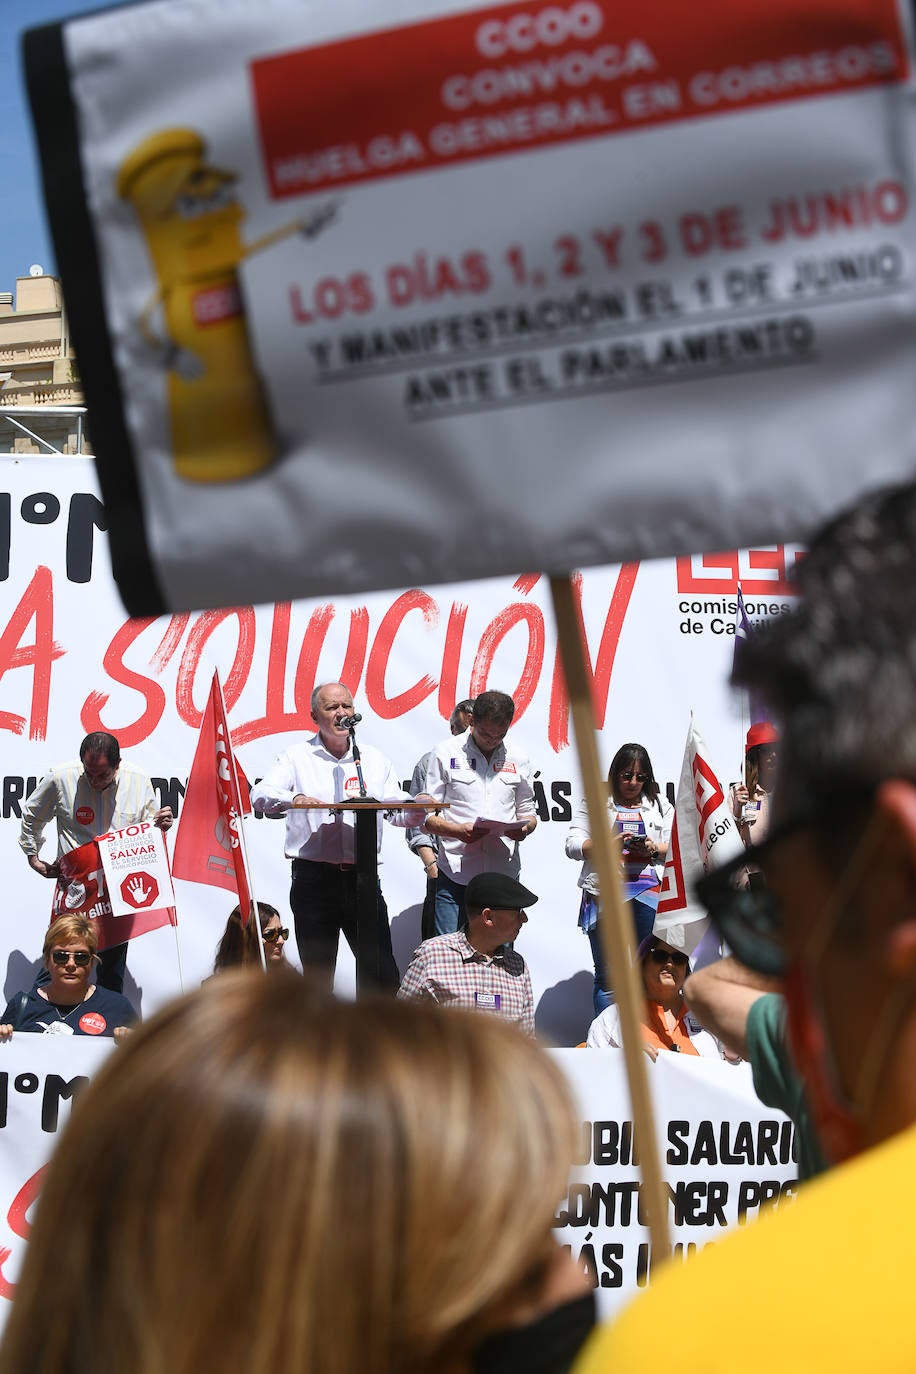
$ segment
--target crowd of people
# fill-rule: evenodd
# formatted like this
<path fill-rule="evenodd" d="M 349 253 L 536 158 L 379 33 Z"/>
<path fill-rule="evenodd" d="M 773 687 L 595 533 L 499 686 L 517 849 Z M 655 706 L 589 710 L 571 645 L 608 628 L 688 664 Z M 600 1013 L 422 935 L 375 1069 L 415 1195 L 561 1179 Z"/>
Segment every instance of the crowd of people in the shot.
<path fill-rule="evenodd" d="M 65 915 L 47 930 L 40 978 L 6 1005 L 0 1040 L 19 1030 L 116 1036 L 126 1041 L 78 1103 L 49 1171 L 16 1301 L 0 1351 L 0 1374 L 76 1374 L 88 1347 L 98 1368 L 189 1371 L 214 1362 L 255 1371 L 565 1371 L 571 1368 L 595 1318 L 581 1274 L 551 1239 L 554 1208 L 575 1152 L 575 1111 L 560 1073 L 534 1042 L 530 979 L 515 943 L 538 896 L 522 884 L 519 847 L 537 826 L 528 760 L 511 746 L 512 699 L 493 691 L 460 705 L 471 721 L 420 761 L 421 799 L 400 789 L 389 761 L 370 747 L 354 751 L 352 696 L 342 684 L 322 684 L 312 701 L 317 734 L 282 756 L 254 791 L 257 806 L 285 814 L 295 936 L 307 978 L 286 967 L 283 918 L 266 903 L 246 926 L 237 907 L 229 916 L 211 980 L 127 1036 L 133 1013 L 118 991 L 89 979 L 97 954 L 93 923 Z M 748 1058 L 761 1099 L 788 1112 L 798 1127 L 804 1188 L 795 1204 L 654 1275 L 649 1291 L 587 1345 L 576 1374 L 647 1369 L 657 1362 L 658 1317 L 677 1327 L 677 1360 L 709 1370 L 729 1370 L 754 1329 L 754 1364 L 779 1359 L 794 1369 L 911 1368 L 914 1342 L 893 1323 L 908 1278 L 909 1204 L 901 1200 L 916 1123 L 911 1057 L 916 1038 L 916 729 L 916 485 L 867 498 L 815 538 L 797 573 L 799 607 L 749 638 L 737 660 L 736 681 L 761 691 L 774 720 L 751 727 L 746 778 L 730 798 L 747 849 L 703 878 L 697 890 L 730 954 L 699 971 L 651 929 L 672 818 L 642 745 L 625 744 L 613 758 L 607 787 L 645 996 L 641 1027 L 646 1052 Z M 381 964 L 377 991 L 346 1003 L 329 992 L 340 929 L 355 950 L 358 898 L 351 802 L 363 781 L 388 802 L 434 885 L 431 929 L 401 979 Z M 35 871 L 56 875 L 39 856 L 42 827 L 57 816 L 59 853 L 119 803 L 117 741 L 87 737 L 81 775 L 58 769 L 28 802 L 21 843 Z M 587 815 L 580 807 L 566 849 L 580 867 L 580 926 L 591 937 L 602 921 Z M 620 1044 L 612 980 L 594 940 L 596 1012 L 590 1047 Z M 377 893 L 375 930 L 382 950 L 390 950 L 384 899 Z M 143 814 L 166 827 L 172 820 L 138 787 Z M 265 1206 L 282 1182 L 282 1207 Z"/>
<path fill-rule="evenodd" d="M 285 852 L 292 868 L 289 901 L 299 960 L 317 982 L 332 986 L 341 931 L 366 974 L 359 987 L 374 986 L 406 998 L 488 1010 L 534 1033 L 534 1003 L 529 969 L 514 944 L 538 896 L 520 882 L 522 844 L 537 826 L 531 763 L 509 736 L 515 705 L 510 695 L 491 689 L 457 703 L 450 718 L 450 735 L 417 761 L 409 793 L 400 786 L 392 761 L 370 744 L 356 745 L 353 693 L 342 683 L 324 683 L 311 693 L 311 714 L 316 730 L 280 754 L 251 791 L 252 806 L 285 819 Z M 620 846 L 619 868 L 644 982 L 657 968 L 667 995 L 647 994 L 644 1034 L 648 1053 L 711 1043 L 688 1018 L 683 995 L 687 958 L 671 948 L 666 966 L 661 960 L 664 943 L 651 937 L 673 817 L 644 745 L 630 741 L 617 748 L 608 773 L 608 815 Z M 20 844 L 32 869 L 51 880 L 60 877 L 62 857 L 98 834 L 146 820 L 167 831 L 174 819 L 170 808 L 157 806 L 150 778 L 122 759 L 117 738 L 99 731 L 84 738 L 78 760 L 50 771 L 23 805 Z M 424 866 L 421 942 L 403 972 L 394 959 L 387 906 L 370 854 L 368 900 L 357 857 L 357 807 L 362 794 L 385 800 L 389 809 L 375 813 L 375 850 L 381 846 L 383 817 L 405 830 L 406 842 Z M 588 936 L 594 968 L 594 1023 L 585 1042 L 591 1047 L 619 1046 L 620 1036 L 612 982 L 602 951 L 601 907 L 588 812 L 582 799 L 573 816 L 566 839 L 566 856 L 579 863 L 579 928 Z M 238 906 L 230 915 L 214 958 L 214 974 L 234 966 L 282 967 L 290 931 L 275 906 L 259 903 L 259 919 L 248 921 Z M 731 802 L 745 838 L 765 835 L 777 749 L 775 729 L 765 721 L 750 731 L 745 782 L 732 788 Z M 90 951 L 99 991 L 122 995 L 128 945 Z M 56 822 L 58 854 L 53 861 L 40 857 L 45 828 Z M 20 1019 L 17 1029 L 58 1030 L 44 1018 Z M 35 995 L 46 1001 L 48 971 L 40 968 Z"/>

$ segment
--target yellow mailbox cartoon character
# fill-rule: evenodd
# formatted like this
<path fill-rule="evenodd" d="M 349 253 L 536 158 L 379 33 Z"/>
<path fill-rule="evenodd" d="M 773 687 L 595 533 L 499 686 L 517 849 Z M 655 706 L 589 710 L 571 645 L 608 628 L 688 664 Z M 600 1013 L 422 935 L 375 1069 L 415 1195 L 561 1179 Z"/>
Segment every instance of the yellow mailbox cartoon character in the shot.
<path fill-rule="evenodd" d="M 243 259 L 297 232 L 311 238 L 336 214 L 334 205 L 325 206 L 312 220 L 292 222 L 246 245 L 238 232 L 245 213 L 234 193 L 235 174 L 208 164 L 204 140 L 194 130 L 177 128 L 158 131 L 133 150 L 122 163 L 117 180 L 117 193 L 134 207 L 144 233 L 158 283 L 143 310 L 138 326 L 168 371 L 168 397 L 175 468 L 182 477 L 199 482 L 238 480 L 258 473 L 275 461 L 275 442 L 263 388 L 251 350 L 237 270 Z M 160 305 L 164 314 L 167 337 L 157 335 L 153 321 Z"/>

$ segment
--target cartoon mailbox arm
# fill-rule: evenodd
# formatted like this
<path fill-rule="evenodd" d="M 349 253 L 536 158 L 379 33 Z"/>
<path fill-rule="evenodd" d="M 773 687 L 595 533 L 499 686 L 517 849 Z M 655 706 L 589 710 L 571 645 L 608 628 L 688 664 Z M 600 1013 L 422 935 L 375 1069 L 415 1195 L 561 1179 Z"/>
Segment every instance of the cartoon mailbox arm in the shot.
<path fill-rule="evenodd" d="M 234 194 L 235 174 L 208 164 L 203 138 L 191 129 L 169 129 L 150 136 L 126 157 L 117 176 L 117 194 L 133 206 L 142 228 L 158 283 L 138 318 L 138 330 L 168 370 L 167 393 L 173 456 L 177 473 L 193 481 L 226 481 L 251 476 L 272 464 L 277 454 L 263 386 L 251 350 L 238 276 L 238 266 L 245 258 L 295 234 L 314 237 L 336 216 L 337 204 L 328 203 L 309 219 L 293 221 L 245 245 L 238 230 L 245 213 Z M 165 316 L 166 338 L 159 337 L 152 320 L 161 306 Z"/>

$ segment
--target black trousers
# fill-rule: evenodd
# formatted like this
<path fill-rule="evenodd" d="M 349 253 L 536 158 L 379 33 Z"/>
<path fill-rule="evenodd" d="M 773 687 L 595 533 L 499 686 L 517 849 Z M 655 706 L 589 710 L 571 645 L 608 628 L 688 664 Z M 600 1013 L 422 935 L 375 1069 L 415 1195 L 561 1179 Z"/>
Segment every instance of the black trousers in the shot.
<path fill-rule="evenodd" d="M 329 982 L 333 978 L 341 930 L 355 958 L 357 949 L 357 929 L 356 908 L 357 876 L 355 866 L 340 867 L 334 864 L 305 860 L 293 860 L 290 901 L 300 959 L 304 968 L 326 973 Z M 379 968 L 377 982 L 380 988 L 393 991 L 399 987 L 400 976 L 393 956 L 387 908 L 379 885 L 377 892 L 375 936 Z M 370 981 L 376 981 L 370 972 Z"/>

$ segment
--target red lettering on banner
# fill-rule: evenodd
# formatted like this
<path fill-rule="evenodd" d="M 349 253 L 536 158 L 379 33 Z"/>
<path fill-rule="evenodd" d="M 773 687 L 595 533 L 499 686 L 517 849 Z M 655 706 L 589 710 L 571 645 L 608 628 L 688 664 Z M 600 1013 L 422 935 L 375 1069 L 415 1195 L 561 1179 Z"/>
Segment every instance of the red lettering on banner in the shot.
<path fill-rule="evenodd" d="M 677 589 L 680 594 L 721 594 L 734 593 L 740 583 L 744 596 L 793 595 L 797 592 L 788 576 L 791 569 L 805 554 L 800 548 L 778 544 L 769 548 L 712 552 L 679 557 L 676 561 Z M 775 576 L 763 577 L 752 574 L 770 570 Z"/>
<path fill-rule="evenodd" d="M 284 706 L 286 668 L 288 659 L 291 610 L 290 602 L 276 603 L 273 609 L 271 637 L 268 655 L 266 698 L 264 715 L 238 727 L 231 734 L 235 745 L 287 731 L 305 728 L 309 722 L 308 709 L 303 715 L 300 711 L 286 712 Z"/>
<path fill-rule="evenodd" d="M 53 578 L 50 568 L 39 565 L 0 638 L 0 680 L 8 671 L 23 667 L 32 667 L 32 690 L 28 733 L 31 740 L 44 740 L 47 734 L 52 662 L 65 654 L 64 648 L 53 640 Z M 0 728 L 21 736 L 26 724 L 24 716 L 0 710 Z M 31 644 L 21 646 L 21 639 L 33 618 L 35 622 L 35 638 Z"/>
<path fill-rule="evenodd" d="M 227 709 L 237 702 L 251 669 L 256 637 L 256 622 L 253 608 L 249 606 L 227 610 L 203 612 L 190 632 L 179 668 L 176 689 L 176 706 L 179 717 L 187 725 L 199 730 L 204 711 L 195 709 L 193 698 L 193 685 L 203 650 L 213 633 L 225 622 L 233 617 L 237 618 L 239 626 L 238 641 L 235 654 L 223 688 Z"/>
<path fill-rule="evenodd" d="M 7 1222 L 13 1233 L 23 1240 L 29 1241 L 31 1228 L 26 1214 L 39 1195 L 48 1166 L 47 1164 L 41 1167 L 20 1187 L 9 1208 L 7 1215 Z M 16 1285 L 7 1280 L 2 1271 L 2 1266 L 12 1253 L 9 1248 L 3 1246 L 0 1250 L 0 1296 L 10 1299 L 14 1297 Z"/>
<path fill-rule="evenodd" d="M 516 603 L 497 614 L 486 628 L 481 638 L 471 675 L 470 692 L 472 698 L 485 689 L 496 651 L 503 640 L 517 624 L 524 623 L 528 629 L 528 642 L 522 674 L 514 690 L 509 692 L 515 703 L 514 721 L 518 721 L 524 714 L 537 688 L 543 664 L 546 634 L 543 614 L 538 606 L 522 603 Z"/>
<path fill-rule="evenodd" d="M 501 646 L 519 624 L 527 628 L 527 646 L 511 659 L 523 664 L 518 683 L 500 682 L 515 698 L 517 719 L 530 709 L 543 677 L 547 635 L 544 613 L 538 605 L 515 601 L 499 610 L 486 625 L 474 649 L 468 683 L 460 680 L 469 607 L 457 600 L 449 608 L 438 677 L 432 670 L 396 696 L 387 695 L 386 679 L 400 628 L 411 611 L 420 610 L 427 628 L 440 623 L 440 605 L 425 590 L 415 588 L 392 598 L 370 645 L 370 613 L 365 605 L 349 609 L 349 631 L 340 678 L 355 695 L 363 688 L 369 706 L 380 719 L 403 718 L 438 690 L 438 712 L 446 721 L 458 699 L 488 687 Z M 258 623 L 252 606 L 169 618 L 149 659 L 150 675 L 127 667 L 123 659 L 155 621 L 127 621 L 116 631 L 102 661 L 111 679 L 142 694 L 144 706 L 138 717 L 125 725 L 101 720 L 110 696 L 95 690 L 85 700 L 81 714 L 84 731 L 109 730 L 118 735 L 123 747 L 133 747 L 149 738 L 165 714 L 166 693 L 158 678 L 178 652 L 186 629 L 190 627 L 176 675 L 175 707 L 181 721 L 197 729 L 202 714 L 194 707 L 194 686 L 209 640 L 226 619 L 237 618 L 238 640 L 226 681 L 227 704 L 235 706 L 252 683 Z M 320 604 L 311 611 L 299 649 L 293 677 L 294 708 L 285 710 L 285 695 L 293 650 L 290 640 L 292 607 L 280 602 L 272 608 L 271 635 L 265 671 L 263 712 L 233 726 L 232 739 L 236 746 L 262 738 L 311 728 L 310 699 L 336 610 L 333 603 Z M 588 660 L 598 724 L 604 724 L 614 657 L 639 566 L 634 564 L 619 569 L 594 661 Z M 554 664 L 548 715 L 548 741 L 556 753 L 569 746 L 569 706 L 558 658 Z M 517 577 L 513 589 L 527 595 L 538 584 L 539 574 Z M 573 579 L 580 623 L 584 630 L 581 575 Z M 771 550 L 760 552 L 761 571 L 777 557 Z M 325 666 L 322 681 L 334 676 Z"/>
<path fill-rule="evenodd" d="M 368 641 L 369 614 L 365 606 L 351 610 L 350 616 L 350 627 L 346 653 L 339 680 L 355 694 L 362 677 Z"/>
<path fill-rule="evenodd" d="M 464 633 L 469 607 L 464 603 L 454 602 L 450 610 L 446 633 L 440 677 L 438 700 L 438 710 L 444 720 L 448 720 L 458 700 L 463 698 L 456 688 Z"/>
<path fill-rule="evenodd" d="M 176 651 L 190 619 L 190 614 L 186 612 L 172 615 L 160 642 L 150 659 L 150 666 L 160 672 L 166 667 Z"/>
<path fill-rule="evenodd" d="M 436 690 L 437 682 L 427 674 L 409 688 L 391 698 L 386 695 L 385 675 L 395 637 L 407 615 L 416 609 L 422 612 L 424 624 L 427 628 L 438 624 L 439 610 L 437 603 L 425 592 L 419 589 L 412 589 L 397 597 L 384 616 L 377 632 L 368 661 L 365 687 L 367 704 L 382 719 L 391 719 L 405 714 L 417 706 Z"/>
<path fill-rule="evenodd" d="M 162 717 L 166 702 L 165 693 L 158 682 L 127 667 L 123 661 L 123 655 L 148 627 L 156 622 L 151 618 L 126 621 L 116 633 L 103 657 L 103 667 L 113 681 L 137 690 L 144 698 L 146 705 L 141 715 L 130 725 L 108 725 L 101 720 L 101 713 L 109 700 L 109 693 L 93 691 L 86 698 L 81 713 L 81 724 L 86 733 L 102 730 L 116 734 L 122 747 L 131 747 L 145 740 L 155 729 Z M 149 662 L 158 666 L 167 662 L 178 645 L 171 622 Z M 176 617 L 186 623 L 189 616 Z"/>
<path fill-rule="evenodd" d="M 712 0 L 683 19 L 634 0 L 582 0 L 545 6 L 524 0 L 397 25 L 262 58 L 251 63 L 251 83 L 270 194 L 277 198 L 425 171 L 587 138 L 610 137 L 642 128 L 872 89 L 905 81 L 909 65 L 900 9 L 894 0 L 840 0 L 801 9 L 790 0 Z M 731 248 L 742 235 L 732 207 L 724 206 L 710 218 L 697 215 L 683 232 L 688 251 L 703 252 L 714 241 Z"/>
<path fill-rule="evenodd" d="M 296 706 L 305 719 L 310 720 L 310 696 L 316 684 L 317 666 L 326 637 L 328 628 L 335 615 L 335 609 L 332 604 L 327 603 L 315 609 L 311 614 L 302 643 L 296 669 L 294 685 L 294 698 Z"/>
<path fill-rule="evenodd" d="M 611 676 L 620 636 L 639 568 L 639 562 L 621 565 L 617 576 L 595 661 L 598 666 L 593 668 L 582 610 L 582 574 L 574 574 L 572 579 L 579 626 L 591 688 L 597 728 L 602 730 L 605 721 Z M 555 661 L 548 721 L 548 741 L 557 754 L 569 745 L 569 700 L 558 646 Z"/>

